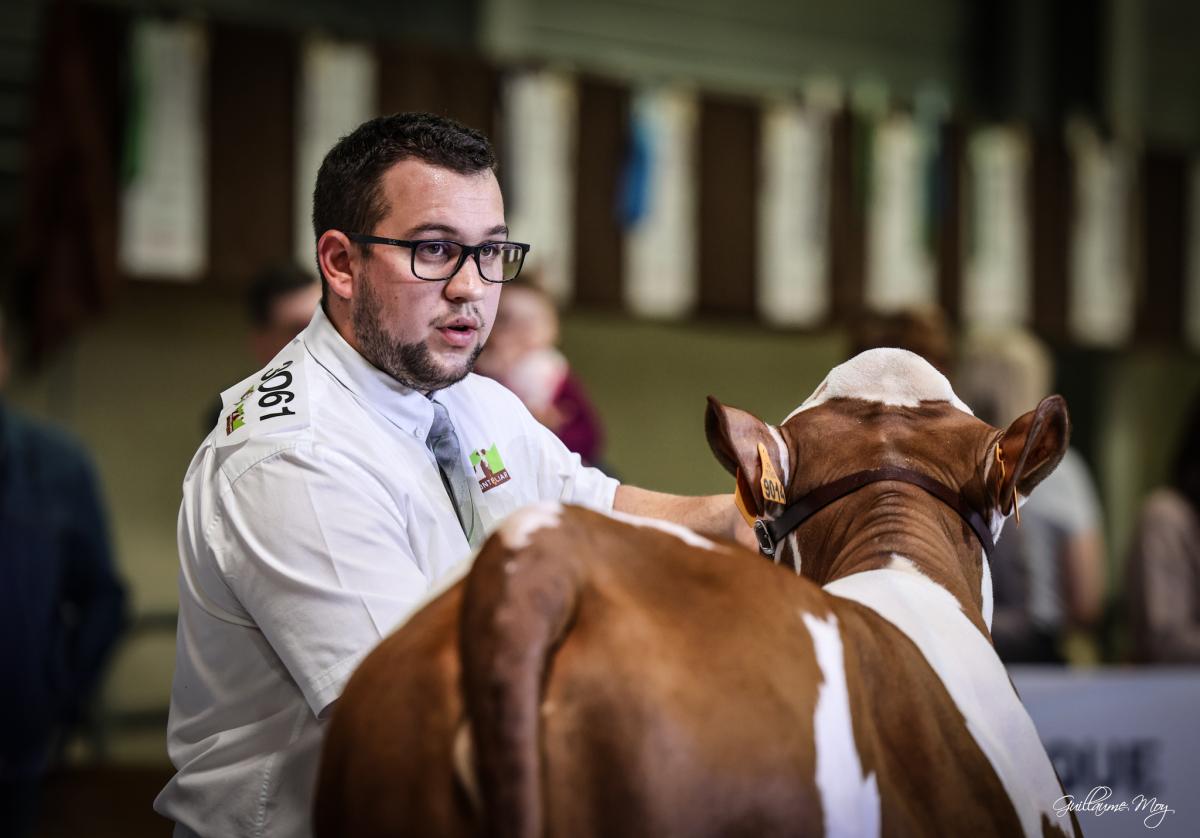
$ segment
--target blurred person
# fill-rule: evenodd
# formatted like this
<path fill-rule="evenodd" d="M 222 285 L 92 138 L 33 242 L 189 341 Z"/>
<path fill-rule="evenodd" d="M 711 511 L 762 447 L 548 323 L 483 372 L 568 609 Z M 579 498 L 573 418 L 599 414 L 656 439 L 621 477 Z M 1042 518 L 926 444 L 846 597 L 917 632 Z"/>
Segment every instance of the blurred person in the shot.
<path fill-rule="evenodd" d="M 1135 660 L 1152 663 L 1200 663 L 1200 399 L 1199 395 L 1194 402 L 1180 438 L 1169 482 L 1152 492 L 1142 506 L 1126 567 L 1129 595 L 1128 602 Z"/>
<path fill-rule="evenodd" d="M 869 349 L 888 347 L 905 349 L 921 356 L 947 377 L 951 377 L 954 354 L 954 334 L 945 312 L 937 305 L 919 305 L 886 312 L 878 311 L 866 311 L 856 318 L 850 329 L 851 357 Z"/>
<path fill-rule="evenodd" d="M 79 443 L 60 431 L 15 411 L 1 396 L 8 371 L 3 319 L 0 315 L 0 670 L 4 681 L 0 699 L 0 834 L 13 837 L 33 834 L 41 784 L 100 683 L 106 663 L 125 624 L 126 591 L 114 567 L 100 489 L 90 458 Z"/>
<path fill-rule="evenodd" d="M 313 221 L 323 300 L 304 331 L 269 363 L 223 394 L 223 419 L 201 445 L 186 473 L 179 519 L 180 605 L 167 749 L 177 772 L 155 801 L 155 810 L 176 822 L 175 836 L 305 836 L 311 834 L 310 808 L 325 722 L 357 663 L 446 580 L 463 571 L 483 539 L 513 510 L 536 501 L 564 502 L 658 518 L 745 542 L 751 538 L 730 496 L 677 497 L 621 484 L 580 462 L 509 390 L 471 370 L 492 329 L 504 283 L 517 278 L 530 245 L 510 241 L 492 146 L 483 135 L 446 118 L 425 114 L 400 114 L 369 120 L 338 141 L 321 163 L 313 196 Z"/>
<path fill-rule="evenodd" d="M 585 464 L 599 466 L 608 473 L 600 461 L 604 430 L 582 384 L 557 346 L 559 339 L 559 315 L 554 302 L 546 292 L 532 281 L 521 281 L 505 289 L 492 332 L 476 366 L 477 372 L 495 379 L 517 394 L 536 419 L 553 431 L 571 451 L 578 453 Z"/>
<path fill-rule="evenodd" d="M 250 328 L 248 338 L 252 356 L 258 365 L 265 365 L 297 335 L 307 326 L 320 302 L 321 286 L 311 272 L 290 264 L 282 264 L 265 269 L 254 276 L 246 292 L 246 309 Z M 206 433 L 216 426 L 222 407 L 219 395 L 205 415 L 204 429 Z"/>
<path fill-rule="evenodd" d="M 1020 519 L 1007 522 L 990 561 L 994 602 L 992 636 L 999 656 L 1007 663 L 1065 663 L 1064 642 L 1071 631 L 1092 632 L 1103 611 L 1105 560 L 1101 507 L 1093 480 L 1082 456 L 1070 447 L 1056 470 L 1040 486 L 1037 493 L 1020 506 Z M 1040 341 L 1023 329 L 982 329 L 964 336 L 955 389 L 980 418 L 1001 428 L 1021 413 L 1025 406 L 1050 395 L 1053 379 L 1052 358 Z"/>

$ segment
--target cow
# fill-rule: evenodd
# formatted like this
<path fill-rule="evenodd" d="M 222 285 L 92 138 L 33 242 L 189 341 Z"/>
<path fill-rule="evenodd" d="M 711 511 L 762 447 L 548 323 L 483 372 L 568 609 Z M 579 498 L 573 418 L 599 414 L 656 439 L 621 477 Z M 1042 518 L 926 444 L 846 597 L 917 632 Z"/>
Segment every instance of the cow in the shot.
<path fill-rule="evenodd" d="M 710 398 L 705 423 L 710 448 L 735 479 L 737 500 L 770 562 L 744 547 L 652 521 L 545 503 L 517 512 L 484 544 L 469 572 L 379 645 L 352 675 L 328 727 L 315 804 L 316 836 L 697 836 L 1078 835 L 1078 823 L 1054 812 L 1063 788 L 990 640 L 991 596 L 987 556 L 1004 521 L 1057 464 L 1067 445 L 1069 422 L 1063 398 L 1052 396 L 1002 430 L 975 419 L 941 374 L 911 352 L 872 349 L 835 368 L 807 401 L 776 427 Z"/>

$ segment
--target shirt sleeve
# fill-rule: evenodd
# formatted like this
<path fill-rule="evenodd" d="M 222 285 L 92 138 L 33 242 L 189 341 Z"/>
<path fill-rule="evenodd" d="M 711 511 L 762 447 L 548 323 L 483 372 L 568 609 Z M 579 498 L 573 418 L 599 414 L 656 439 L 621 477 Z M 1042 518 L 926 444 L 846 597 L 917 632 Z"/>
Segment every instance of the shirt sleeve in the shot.
<path fill-rule="evenodd" d="M 607 512 L 612 510 L 618 481 L 595 468 L 583 464 L 580 455 L 570 451 L 552 431 L 539 423 L 521 405 L 521 409 L 526 415 L 530 433 L 534 438 L 539 451 L 542 465 L 540 472 L 543 497 Z"/>
<path fill-rule="evenodd" d="M 348 457 L 312 444 L 281 451 L 254 465 L 232 483 L 217 506 L 211 542 L 232 592 L 264 635 L 302 691 L 313 713 L 320 717 L 340 693 L 355 666 L 421 602 L 429 584 L 411 551 L 403 502 L 378 479 Z"/>

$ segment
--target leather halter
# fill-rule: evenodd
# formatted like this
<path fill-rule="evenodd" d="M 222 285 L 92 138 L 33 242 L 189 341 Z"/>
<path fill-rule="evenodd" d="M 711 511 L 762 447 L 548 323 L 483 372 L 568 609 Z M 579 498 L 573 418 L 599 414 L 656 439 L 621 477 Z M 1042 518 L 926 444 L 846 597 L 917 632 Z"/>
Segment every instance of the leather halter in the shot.
<path fill-rule="evenodd" d="M 981 514 L 966 503 L 958 492 L 922 473 L 898 466 L 891 466 L 857 472 L 814 489 L 787 506 L 782 514 L 771 521 L 760 517 L 754 520 L 753 527 L 761 551 L 764 555 L 773 556 L 779 543 L 813 515 L 832 503 L 872 483 L 884 481 L 904 482 L 922 489 L 955 511 L 972 530 L 990 559 L 994 544 L 990 530 Z"/>

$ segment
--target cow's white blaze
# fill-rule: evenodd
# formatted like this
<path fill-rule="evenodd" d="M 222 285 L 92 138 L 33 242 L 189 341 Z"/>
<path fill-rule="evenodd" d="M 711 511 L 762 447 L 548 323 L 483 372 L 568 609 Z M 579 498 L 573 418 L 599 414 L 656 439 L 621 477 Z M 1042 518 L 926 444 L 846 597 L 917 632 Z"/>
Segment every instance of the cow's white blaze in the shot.
<path fill-rule="evenodd" d="M 972 416 L 972 410 L 956 396 L 948 380 L 923 358 L 909 351 L 895 348 L 883 348 L 866 351 L 834 368 L 812 395 L 787 417 L 788 421 L 798 413 L 837 398 L 852 398 L 895 406 L 916 407 L 922 402 L 943 401 Z"/>
<path fill-rule="evenodd" d="M 671 522 L 627 514 L 616 510 L 606 512 L 611 518 L 636 526 L 658 530 L 671 535 L 691 546 L 714 551 L 721 549 L 718 544 L 688 528 Z"/>
<path fill-rule="evenodd" d="M 919 572 L 909 560 L 895 555 L 887 568 L 853 574 L 825 585 L 825 591 L 861 603 L 894 625 L 915 643 L 965 718 L 968 731 L 986 756 L 1012 801 L 1026 836 L 1042 836 L 1041 819 L 1044 814 L 1052 824 L 1059 822 L 1050 804 L 1061 796 L 1060 785 L 1030 717 L 1024 709 L 995 650 L 962 611 L 959 602 L 941 586 Z"/>
<path fill-rule="evenodd" d="M 813 640 L 816 657 L 822 675 L 814 718 L 814 732 L 816 756 L 816 784 L 821 796 L 825 835 L 849 838 L 878 835 L 880 831 L 880 800 L 875 774 L 864 775 L 853 732 L 841 637 L 836 616 L 823 621 L 808 613 L 800 614 Z"/>
<path fill-rule="evenodd" d="M 561 504 L 554 502 L 541 502 L 521 508 L 504 520 L 499 529 L 498 533 L 504 546 L 512 550 L 519 550 L 529 546 L 533 534 L 540 529 L 559 527 L 563 510 Z"/>

